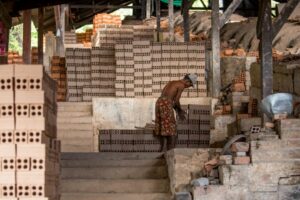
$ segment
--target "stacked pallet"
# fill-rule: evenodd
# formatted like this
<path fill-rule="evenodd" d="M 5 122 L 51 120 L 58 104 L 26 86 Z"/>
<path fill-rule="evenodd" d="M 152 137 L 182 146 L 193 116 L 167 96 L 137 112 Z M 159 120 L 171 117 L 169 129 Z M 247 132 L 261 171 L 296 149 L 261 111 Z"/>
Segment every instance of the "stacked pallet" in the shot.
<path fill-rule="evenodd" d="M 86 86 L 90 86 L 91 82 L 91 53 L 90 49 L 86 48 L 77 48 L 73 49 L 71 48 L 67 48 L 66 51 L 66 63 L 67 69 L 68 91 L 68 101 L 83 101 L 83 88 Z"/>
<path fill-rule="evenodd" d="M 100 133 L 100 140 L 99 145 L 100 143 L 99 150 L 102 152 L 159 152 L 160 150 L 160 143 L 159 138 L 154 136 L 153 134 L 153 130 L 144 129 L 142 130 L 101 130 Z"/>
<path fill-rule="evenodd" d="M 187 112 L 187 120 L 185 121 L 178 121 L 177 128 L 177 136 L 178 134 L 177 143 L 177 147 L 180 148 L 205 148 L 209 146 L 210 136 L 210 110 L 211 110 L 210 106 L 198 105 L 186 105 L 181 108 Z"/>
<path fill-rule="evenodd" d="M 134 65 L 133 46 L 132 41 L 118 41 L 115 47 L 116 67 L 116 80 L 115 84 L 116 92 L 116 97 L 133 97 L 135 96 L 134 91 Z"/>
<path fill-rule="evenodd" d="M 134 65 L 134 89 L 135 97 L 152 97 L 152 75 L 151 54 L 151 50 L 150 41 L 133 41 L 133 45 Z"/>
<path fill-rule="evenodd" d="M 77 43 L 76 34 L 74 31 L 69 31 L 71 32 L 65 32 L 64 39 L 64 44 L 75 44 Z"/>
<path fill-rule="evenodd" d="M 52 79 L 56 81 L 57 85 L 57 101 L 65 101 L 66 99 L 66 74 L 65 59 L 58 56 L 53 56 L 51 62 L 51 75 Z"/>
<path fill-rule="evenodd" d="M 22 56 L 19 55 L 19 52 L 15 51 L 12 51 L 8 52 L 8 64 L 21 64 L 23 63 L 23 59 Z"/>
<path fill-rule="evenodd" d="M 93 31 L 95 34 L 100 27 L 101 29 L 103 25 L 112 25 L 121 26 L 122 22 L 120 16 L 107 14 L 106 13 L 102 13 L 94 16 L 93 23 Z"/>
<path fill-rule="evenodd" d="M 31 64 L 38 64 L 38 48 L 36 47 L 32 47 L 31 52 Z"/>
<path fill-rule="evenodd" d="M 1 105 L 0 126 L 1 131 L 0 140 L 0 158 L 1 162 L 0 173 L 0 189 L 1 187 L 0 199 L 50 199 L 54 200 L 59 199 L 59 173 L 60 169 L 59 162 L 60 142 L 55 139 L 56 135 L 56 122 L 55 83 L 48 75 L 43 72 L 43 67 L 39 65 L 0 65 L 1 86 L 0 93 L 2 97 L 0 101 Z"/>

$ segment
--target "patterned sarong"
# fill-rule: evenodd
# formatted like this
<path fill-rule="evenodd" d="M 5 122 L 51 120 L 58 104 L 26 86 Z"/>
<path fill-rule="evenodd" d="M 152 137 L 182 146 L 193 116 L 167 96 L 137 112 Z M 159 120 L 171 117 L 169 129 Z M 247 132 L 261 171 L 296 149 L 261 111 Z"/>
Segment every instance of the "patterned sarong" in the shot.
<path fill-rule="evenodd" d="M 176 122 L 173 109 L 173 104 L 172 100 L 166 97 L 161 97 L 157 100 L 156 104 L 155 111 L 156 118 L 155 116 L 155 132 L 157 135 L 166 136 L 172 136 L 176 135 Z"/>

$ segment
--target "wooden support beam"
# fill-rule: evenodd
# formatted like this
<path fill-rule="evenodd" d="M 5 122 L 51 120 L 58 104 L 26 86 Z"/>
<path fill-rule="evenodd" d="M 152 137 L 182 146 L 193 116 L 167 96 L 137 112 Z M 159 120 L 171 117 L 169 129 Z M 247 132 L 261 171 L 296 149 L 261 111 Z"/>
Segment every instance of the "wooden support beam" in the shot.
<path fill-rule="evenodd" d="M 142 19 L 145 19 L 146 17 L 146 5 L 147 7 L 146 2 L 148 0 L 141 0 L 141 10 L 142 8 L 141 15 Z"/>
<path fill-rule="evenodd" d="M 146 9 L 146 7 L 146 0 L 142 0 L 142 6 L 136 6 L 120 5 L 70 5 L 70 8 L 79 9 L 116 9 L 125 8 L 138 9 L 142 9 L 143 11 L 143 7 L 144 5 Z M 144 15 L 146 16 L 146 10 L 145 11 Z"/>
<path fill-rule="evenodd" d="M 44 26 L 43 28 L 44 20 L 43 22 L 44 18 L 44 8 L 39 8 L 38 11 L 38 62 L 39 64 L 43 64 L 43 38 Z"/>
<path fill-rule="evenodd" d="M 273 37 L 271 38 L 275 39 L 275 38 L 283 26 L 284 24 L 297 6 L 300 2 L 299 0 L 289 0 L 284 7 L 278 16 L 275 20 L 273 24 Z"/>
<path fill-rule="evenodd" d="M 243 0 L 233 0 L 224 13 L 224 15 L 223 13 L 220 17 L 220 30 L 230 18 L 230 17 L 235 11 L 239 6 Z"/>
<path fill-rule="evenodd" d="M 183 13 L 183 17 L 184 23 L 183 21 L 184 31 L 184 41 L 186 42 L 190 41 L 190 30 L 189 13 L 189 1 L 187 0 L 183 0 L 182 3 Z"/>
<path fill-rule="evenodd" d="M 146 0 L 146 19 L 150 19 L 151 15 L 151 0 Z"/>
<path fill-rule="evenodd" d="M 262 97 L 264 98 L 273 93 L 273 70 L 272 49 L 272 27 L 271 6 L 271 0 L 264 0 L 266 1 L 261 1 L 260 7 L 260 11 L 259 20 L 258 22 L 260 30 L 259 31 L 260 44 L 259 46 L 261 62 L 261 67 Z M 268 121 L 267 117 L 265 116 L 264 115 L 263 121 Z"/>
<path fill-rule="evenodd" d="M 157 22 L 156 20 L 157 28 L 157 40 L 160 41 L 160 36 L 161 28 L 160 24 L 161 16 L 161 9 L 160 9 L 161 7 L 160 0 L 156 0 L 156 18 Z"/>
<path fill-rule="evenodd" d="M 174 37 L 174 11 L 173 0 L 169 0 L 168 2 L 168 6 L 169 22 L 169 39 L 172 43 L 173 42 L 175 38 Z"/>
<path fill-rule="evenodd" d="M 23 12 L 23 60 L 25 64 L 30 64 L 31 62 L 31 10 L 26 10 L 24 11 Z"/>
<path fill-rule="evenodd" d="M 220 65 L 220 31 L 219 12 L 219 2 L 218 0 L 214 0 L 213 2 L 212 0 L 212 58 L 213 84 L 213 89 L 212 94 L 215 98 L 219 97 L 220 93 L 221 86 Z"/>

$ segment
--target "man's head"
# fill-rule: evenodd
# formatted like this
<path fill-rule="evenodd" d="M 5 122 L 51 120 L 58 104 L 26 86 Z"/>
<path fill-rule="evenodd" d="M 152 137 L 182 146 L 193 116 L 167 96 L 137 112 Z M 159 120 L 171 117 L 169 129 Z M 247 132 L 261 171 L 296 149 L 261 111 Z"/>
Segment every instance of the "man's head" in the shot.
<path fill-rule="evenodd" d="M 186 87 L 187 88 L 192 86 L 194 87 L 197 81 L 197 75 L 195 74 L 186 74 L 183 79 L 185 81 Z"/>

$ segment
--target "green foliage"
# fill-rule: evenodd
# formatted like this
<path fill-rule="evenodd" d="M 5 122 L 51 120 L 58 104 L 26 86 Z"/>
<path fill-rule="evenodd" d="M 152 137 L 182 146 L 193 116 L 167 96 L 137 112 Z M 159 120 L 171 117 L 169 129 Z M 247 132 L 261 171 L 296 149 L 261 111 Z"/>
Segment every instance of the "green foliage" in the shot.
<path fill-rule="evenodd" d="M 20 55 L 21 54 L 22 54 L 23 35 L 23 24 L 19 24 L 19 25 L 14 26 L 10 29 L 9 38 L 9 51 L 18 51 Z M 31 46 L 33 47 L 37 47 L 38 35 L 37 31 L 33 23 L 31 25 Z"/>

